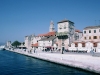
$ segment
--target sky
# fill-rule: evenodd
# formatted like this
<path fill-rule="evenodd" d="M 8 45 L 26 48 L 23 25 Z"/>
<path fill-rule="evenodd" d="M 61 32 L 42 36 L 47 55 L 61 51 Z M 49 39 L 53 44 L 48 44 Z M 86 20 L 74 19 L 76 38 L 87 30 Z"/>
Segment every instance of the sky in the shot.
<path fill-rule="evenodd" d="M 21 42 L 23 42 L 25 38 L 25 36 L 33 34 L 37 35 L 40 34 L 47 33 L 49 31 L 50 21 L 53 20 L 56 31 L 57 29 L 57 22 L 58 22 L 65 19 L 65 18 L 75 23 L 75 29 L 78 29 L 82 31 L 86 26 L 89 26 L 100 25 L 100 0 L 0 0 L 0 42 L 13 41 L 17 40 Z"/>

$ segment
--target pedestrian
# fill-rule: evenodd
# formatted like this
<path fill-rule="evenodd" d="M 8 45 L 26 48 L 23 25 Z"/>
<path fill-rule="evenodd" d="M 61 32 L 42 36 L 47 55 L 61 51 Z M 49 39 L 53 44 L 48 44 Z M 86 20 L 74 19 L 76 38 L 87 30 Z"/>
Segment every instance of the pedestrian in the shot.
<path fill-rule="evenodd" d="M 94 54 L 94 50 L 93 48 L 90 52 L 93 57 Z"/>
<path fill-rule="evenodd" d="M 35 54 L 35 50 L 34 48 L 34 52 Z"/>

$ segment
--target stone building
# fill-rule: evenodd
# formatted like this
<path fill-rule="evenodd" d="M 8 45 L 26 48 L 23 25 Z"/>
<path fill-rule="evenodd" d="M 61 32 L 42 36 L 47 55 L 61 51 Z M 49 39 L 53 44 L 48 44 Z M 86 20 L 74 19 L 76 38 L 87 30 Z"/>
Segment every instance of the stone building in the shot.
<path fill-rule="evenodd" d="M 52 44 L 53 42 L 53 40 L 52 40 L 53 38 L 50 38 L 56 36 L 56 31 L 55 30 L 53 21 L 50 22 L 49 32 L 42 34 L 36 35 L 38 36 L 34 35 L 26 36 L 25 39 L 25 46 L 29 49 L 43 49 L 43 46 L 40 46 L 44 44 L 41 42 L 44 42 L 43 38 L 44 39 L 45 39 L 47 42 L 46 42 L 44 43 L 47 45 L 49 44 L 47 43 L 49 41 L 51 41 Z M 51 46 L 51 45 L 50 44 L 50 46 Z"/>
<path fill-rule="evenodd" d="M 75 30 L 74 39 L 74 41 L 79 40 L 81 40 L 83 35 L 83 34 L 84 33 L 79 30 Z"/>
<path fill-rule="evenodd" d="M 96 42 L 100 41 L 100 25 L 98 26 L 89 26 L 84 28 L 83 33 L 83 40 L 86 41 L 92 41 Z"/>
<path fill-rule="evenodd" d="M 84 28 L 83 32 L 82 32 L 79 30 L 75 30 L 74 22 L 64 19 L 66 20 L 64 20 L 57 22 L 57 31 L 55 30 L 53 21 L 50 22 L 49 32 L 42 34 L 36 35 L 38 36 L 34 35 L 25 36 L 25 47 L 27 47 L 29 49 L 35 49 L 42 50 L 46 48 L 52 48 L 50 47 L 57 49 L 57 50 L 61 49 L 65 49 L 77 51 L 77 50 L 90 52 L 92 48 L 93 49 L 94 49 L 95 52 L 100 52 L 100 25 L 98 26 L 89 26 Z"/>
<path fill-rule="evenodd" d="M 100 26 L 87 26 L 89 27 L 85 27 L 83 31 L 83 34 L 81 35 L 83 35 L 81 39 L 79 40 L 75 40 L 72 44 L 74 43 L 75 45 L 75 47 L 72 46 L 68 49 L 71 50 L 74 48 L 74 50 L 77 50 L 77 48 L 79 52 L 79 50 L 83 51 L 81 50 L 89 52 L 92 50 L 94 50 L 94 52 L 100 52 Z M 82 47 L 79 46 L 80 44 L 81 46 Z"/>
<path fill-rule="evenodd" d="M 58 25 L 58 29 L 57 34 L 58 32 L 57 36 L 60 37 L 61 35 L 61 39 L 58 39 L 58 48 L 61 49 L 62 49 L 62 44 L 64 44 L 64 48 L 67 49 L 68 49 L 69 45 L 74 41 L 74 35 L 75 31 L 74 22 L 73 22 L 69 20 L 65 20 L 67 19 L 63 20 L 57 23 Z M 66 36 L 68 38 L 63 38 L 63 36 Z"/>

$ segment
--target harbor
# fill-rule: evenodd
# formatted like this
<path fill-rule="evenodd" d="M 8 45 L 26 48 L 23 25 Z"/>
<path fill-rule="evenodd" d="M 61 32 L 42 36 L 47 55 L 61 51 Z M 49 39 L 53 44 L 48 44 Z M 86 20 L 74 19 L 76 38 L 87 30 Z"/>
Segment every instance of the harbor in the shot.
<path fill-rule="evenodd" d="M 52 0 L 4 0 L 0 0 L 0 7 L 1 5 L 0 12 L 0 63 L 0 75 L 100 75 L 100 0 L 86 0 L 88 1 L 82 0 Z"/>

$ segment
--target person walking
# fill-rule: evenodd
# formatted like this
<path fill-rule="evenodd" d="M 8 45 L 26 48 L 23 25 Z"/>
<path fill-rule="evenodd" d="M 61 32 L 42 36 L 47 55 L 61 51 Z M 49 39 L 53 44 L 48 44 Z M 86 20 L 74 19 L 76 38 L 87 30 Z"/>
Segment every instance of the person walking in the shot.
<path fill-rule="evenodd" d="M 94 50 L 93 48 L 90 52 L 93 57 L 94 55 Z"/>

